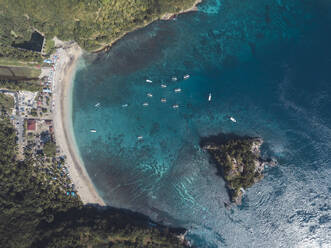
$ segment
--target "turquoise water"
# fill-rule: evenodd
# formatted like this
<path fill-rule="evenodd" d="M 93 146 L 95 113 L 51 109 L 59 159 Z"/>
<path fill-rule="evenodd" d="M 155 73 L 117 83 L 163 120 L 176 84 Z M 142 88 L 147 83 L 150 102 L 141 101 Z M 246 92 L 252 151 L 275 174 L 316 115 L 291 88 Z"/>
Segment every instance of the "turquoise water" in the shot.
<path fill-rule="evenodd" d="M 330 211 L 331 133 L 331 31 L 331 4 L 325 0 L 304 1 L 292 0 L 217 1 L 208 0 L 199 6 L 199 11 L 179 16 L 176 21 L 159 21 L 126 36 L 107 53 L 84 57 L 85 66 L 78 69 L 73 90 L 73 124 L 76 141 L 90 177 L 103 198 L 109 205 L 139 211 L 165 224 L 180 225 L 189 229 L 188 237 L 196 247 L 326 247 L 330 245 L 331 223 Z M 263 154 L 277 158 L 280 166 L 267 169 L 263 180 L 246 191 L 242 206 L 227 210 L 223 205 L 228 199 L 223 180 L 216 175 L 216 169 L 209 163 L 207 155 L 198 147 L 199 137 L 219 132 L 233 132 L 238 134 L 259 135 L 265 140 Z M 230 122 L 229 116 L 236 117 L 237 123 Z M 159 102 L 162 97 L 167 97 L 167 103 Z M 192 76 L 184 81 L 183 76 L 188 73 Z M 208 102 L 208 93 L 212 92 L 212 101 Z M 174 88 L 182 88 L 181 93 L 175 93 Z M 170 79 L 176 75 L 179 80 L 175 82 Z M 150 106 L 142 107 L 143 102 L 148 102 Z M 162 88 L 160 84 L 167 84 L 168 88 Z M 146 93 L 150 93 L 154 96 L 150 99 Z M 89 129 L 95 129 L 97 133 L 91 133 Z M 137 140 L 137 136 L 143 136 L 143 140 Z M 178 103 L 179 109 L 171 108 Z M 154 83 L 146 83 L 148 78 Z"/>

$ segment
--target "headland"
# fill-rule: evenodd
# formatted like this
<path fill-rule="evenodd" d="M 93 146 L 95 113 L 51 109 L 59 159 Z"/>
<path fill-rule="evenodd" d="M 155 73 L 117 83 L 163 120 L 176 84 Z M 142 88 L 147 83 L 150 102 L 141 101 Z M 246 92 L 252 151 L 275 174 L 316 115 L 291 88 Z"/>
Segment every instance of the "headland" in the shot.
<path fill-rule="evenodd" d="M 264 177 L 263 172 L 266 165 L 274 166 L 277 164 L 276 160 L 268 158 L 264 160 L 261 156 L 261 147 L 263 143 L 262 138 L 256 137 L 250 137 L 246 136 L 244 137 L 233 134 L 221 134 L 220 135 L 207 137 L 201 139 L 200 146 L 210 154 L 212 162 L 215 163 L 220 175 L 224 178 L 231 201 L 237 205 L 241 205 L 243 195 L 246 189 L 258 182 Z M 230 204 L 224 203 L 228 206 Z"/>

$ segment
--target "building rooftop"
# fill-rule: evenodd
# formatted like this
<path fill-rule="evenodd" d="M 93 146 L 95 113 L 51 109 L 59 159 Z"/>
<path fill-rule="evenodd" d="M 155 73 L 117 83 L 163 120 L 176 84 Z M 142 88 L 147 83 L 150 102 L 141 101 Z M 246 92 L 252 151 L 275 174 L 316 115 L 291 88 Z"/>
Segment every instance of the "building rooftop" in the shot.
<path fill-rule="evenodd" d="M 52 120 L 45 120 L 45 124 L 47 125 L 51 125 L 52 124 Z"/>
<path fill-rule="evenodd" d="M 27 122 L 27 127 L 28 131 L 35 131 L 36 129 L 36 120 L 32 119 L 28 119 Z"/>

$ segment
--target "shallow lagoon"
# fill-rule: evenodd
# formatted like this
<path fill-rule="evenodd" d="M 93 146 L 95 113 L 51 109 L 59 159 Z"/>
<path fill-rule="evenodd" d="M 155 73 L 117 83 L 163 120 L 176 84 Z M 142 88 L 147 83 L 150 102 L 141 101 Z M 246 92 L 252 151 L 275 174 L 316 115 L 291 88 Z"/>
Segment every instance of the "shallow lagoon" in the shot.
<path fill-rule="evenodd" d="M 77 72 L 73 94 L 73 122 L 75 137 L 89 175 L 103 198 L 110 205 L 139 211 L 167 224 L 182 225 L 190 230 L 188 236 L 197 247 L 294 247 L 327 245 L 330 222 L 328 212 L 331 208 L 329 198 L 330 191 L 331 105 L 330 95 L 331 37 L 331 5 L 326 1 L 237 1 L 205 1 L 199 8 L 199 12 L 179 16 L 176 21 L 160 21 L 128 35 L 114 46 L 108 53 L 93 57 L 85 57 Z M 227 210 L 223 203 L 228 200 L 223 180 L 216 175 L 216 169 L 210 164 L 207 155 L 198 148 L 199 137 L 222 132 L 262 136 L 265 140 L 264 153 L 277 158 L 281 164 L 276 168 L 267 170 L 265 179 L 247 191 L 242 206 Z M 235 124 L 229 120 L 228 116 L 233 116 L 239 121 Z M 186 73 L 192 75 L 188 80 L 181 80 Z M 176 83 L 171 80 L 172 75 L 180 78 Z M 208 102 L 208 93 L 212 92 L 212 101 Z M 161 103 L 161 97 L 167 97 L 167 103 Z M 182 88 L 181 93 L 175 93 L 174 88 Z M 172 108 L 173 103 L 180 105 L 177 110 Z M 143 102 L 148 102 L 150 106 L 142 107 Z M 137 136 L 144 136 L 142 141 L 137 140 Z M 151 79 L 154 83 L 147 83 L 145 79 Z M 89 129 L 96 129 L 97 133 L 91 133 Z M 150 93 L 154 96 L 150 99 L 146 93 Z M 165 82 L 168 88 L 160 87 Z"/>

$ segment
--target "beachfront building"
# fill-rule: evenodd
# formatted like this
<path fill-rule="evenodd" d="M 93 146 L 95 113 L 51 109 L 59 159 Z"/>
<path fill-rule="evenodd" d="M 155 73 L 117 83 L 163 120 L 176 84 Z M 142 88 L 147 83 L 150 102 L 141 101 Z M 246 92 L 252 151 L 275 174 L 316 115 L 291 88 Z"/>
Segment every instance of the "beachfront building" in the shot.
<path fill-rule="evenodd" d="M 44 88 L 43 91 L 45 93 L 52 93 L 51 89 L 47 88 Z"/>

